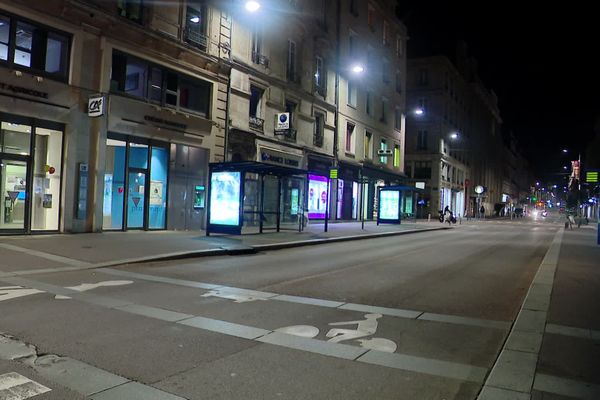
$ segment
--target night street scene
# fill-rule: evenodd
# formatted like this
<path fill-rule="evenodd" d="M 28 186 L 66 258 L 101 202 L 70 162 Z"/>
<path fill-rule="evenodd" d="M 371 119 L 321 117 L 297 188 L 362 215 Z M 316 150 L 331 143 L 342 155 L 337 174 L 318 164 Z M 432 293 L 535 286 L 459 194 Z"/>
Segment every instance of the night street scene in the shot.
<path fill-rule="evenodd" d="M 600 400 L 600 71 L 598 14 L 593 4 L 506 2 L 433 2 L 406 0 L 0 0 L 0 400 Z"/>

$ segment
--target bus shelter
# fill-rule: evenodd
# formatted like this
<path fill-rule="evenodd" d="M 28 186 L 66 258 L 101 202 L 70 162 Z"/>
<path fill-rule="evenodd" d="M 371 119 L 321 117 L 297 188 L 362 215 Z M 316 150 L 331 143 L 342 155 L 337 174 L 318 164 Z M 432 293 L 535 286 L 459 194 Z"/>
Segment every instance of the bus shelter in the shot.
<path fill-rule="evenodd" d="M 307 171 L 302 169 L 252 161 L 241 162 L 211 163 L 209 169 L 208 208 L 206 230 L 207 237 L 211 233 L 237 234 L 248 233 L 262 233 L 266 231 L 296 230 L 301 231 L 303 227 L 305 197 L 307 189 Z"/>
<path fill-rule="evenodd" d="M 378 189 L 377 204 L 377 226 L 381 223 L 396 224 L 400 224 L 402 220 L 416 220 L 417 194 L 424 190 L 414 187 L 402 185 L 394 186 L 383 186 Z"/>

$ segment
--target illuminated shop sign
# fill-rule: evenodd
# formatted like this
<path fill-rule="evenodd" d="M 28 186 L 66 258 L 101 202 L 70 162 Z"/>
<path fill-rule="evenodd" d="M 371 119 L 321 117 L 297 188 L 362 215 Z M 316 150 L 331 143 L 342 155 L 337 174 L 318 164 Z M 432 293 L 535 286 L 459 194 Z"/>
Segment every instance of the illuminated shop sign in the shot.
<path fill-rule="evenodd" d="M 308 219 L 324 219 L 325 217 L 327 200 L 328 182 L 327 177 L 316 175 L 312 175 L 308 174 L 309 181 L 308 198 Z"/>
<path fill-rule="evenodd" d="M 381 190 L 380 193 L 378 216 L 380 220 L 389 221 L 399 221 L 400 217 L 400 190 Z"/>

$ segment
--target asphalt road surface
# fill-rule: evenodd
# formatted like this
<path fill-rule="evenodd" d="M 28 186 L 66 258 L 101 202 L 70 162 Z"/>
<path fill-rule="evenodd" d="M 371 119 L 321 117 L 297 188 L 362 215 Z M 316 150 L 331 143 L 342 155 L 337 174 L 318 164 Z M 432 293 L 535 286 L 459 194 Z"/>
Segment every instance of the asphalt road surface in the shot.
<path fill-rule="evenodd" d="M 477 399 L 504 347 L 540 265 L 562 231 L 559 223 L 522 220 L 499 223 L 470 223 L 448 230 L 289 249 L 248 255 L 216 257 L 0 279 L 0 290 L 6 290 L 0 301 L 0 373 L 0 396 L 24 384 L 9 373 L 17 373 L 50 390 L 15 395 L 15 399 L 161 399 Z"/>

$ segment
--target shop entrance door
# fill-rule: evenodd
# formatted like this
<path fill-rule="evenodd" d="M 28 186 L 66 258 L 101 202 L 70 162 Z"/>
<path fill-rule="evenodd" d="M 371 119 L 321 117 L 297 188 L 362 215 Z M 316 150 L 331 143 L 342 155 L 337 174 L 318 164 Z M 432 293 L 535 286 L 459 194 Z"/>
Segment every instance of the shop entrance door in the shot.
<path fill-rule="evenodd" d="M 143 229 L 147 226 L 146 219 L 147 212 L 145 211 L 146 205 L 146 174 L 147 174 L 146 170 L 139 170 L 130 168 L 128 175 L 127 208 L 127 229 Z"/>
<path fill-rule="evenodd" d="M 24 231 L 26 226 L 27 211 L 28 203 L 27 193 L 28 171 L 28 162 L 22 160 L 7 158 L 2 158 L 0 161 L 0 230 L 13 231 Z"/>

